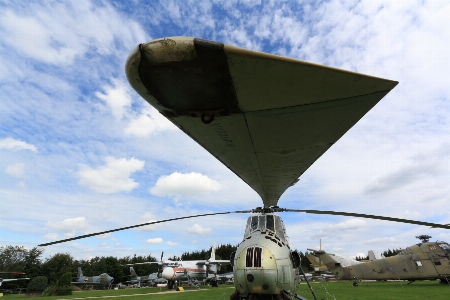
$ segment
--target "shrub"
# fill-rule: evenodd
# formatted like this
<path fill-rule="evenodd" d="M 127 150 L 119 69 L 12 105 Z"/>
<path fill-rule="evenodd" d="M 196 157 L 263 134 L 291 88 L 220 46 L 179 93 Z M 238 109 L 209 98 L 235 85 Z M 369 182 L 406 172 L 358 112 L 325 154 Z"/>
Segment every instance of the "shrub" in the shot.
<path fill-rule="evenodd" d="M 45 291 L 47 288 L 47 284 L 48 280 L 47 277 L 43 276 L 37 276 L 30 281 L 27 287 L 27 294 L 36 294 L 41 295 L 43 291 Z"/>
<path fill-rule="evenodd" d="M 54 296 L 58 295 L 56 293 L 56 286 L 51 286 L 41 294 L 43 295 L 41 296 Z"/>
<path fill-rule="evenodd" d="M 72 279 L 72 274 L 71 272 L 67 272 L 63 274 L 59 280 L 56 289 L 56 293 L 61 296 L 64 295 L 71 295 L 72 293 L 71 281 Z"/>

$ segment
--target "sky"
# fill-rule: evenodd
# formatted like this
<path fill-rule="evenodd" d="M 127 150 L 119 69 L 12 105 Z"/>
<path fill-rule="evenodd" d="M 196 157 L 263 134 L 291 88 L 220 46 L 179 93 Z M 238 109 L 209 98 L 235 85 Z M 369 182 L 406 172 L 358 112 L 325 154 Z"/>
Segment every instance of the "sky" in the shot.
<path fill-rule="evenodd" d="M 138 1 L 15 1 L 1 0 L 0 5 L 0 246 L 19 245 L 31 248 L 45 242 L 157 220 L 206 213 L 251 209 L 263 204 L 259 196 L 233 173 L 168 121 L 138 95 L 127 82 L 124 67 L 128 54 L 140 43 L 163 37 L 180 36 L 195 37 L 398 81 L 398 85 L 302 175 L 299 182 L 283 194 L 278 205 L 288 208 L 330 210 L 380 215 L 447 224 L 450 218 L 450 1 L 356 1 L 352 0 L 308 1 Z M 78 260 L 99 256 L 160 255 L 163 250 L 166 257 L 208 248 L 214 243 L 236 245 L 242 240 L 248 215 L 220 215 L 161 224 L 45 247 L 44 258 L 59 253 L 69 253 Z M 434 240 L 450 241 L 449 230 L 357 218 L 281 212 L 292 249 L 319 248 L 320 240 L 325 251 L 353 257 L 371 250 L 382 251 L 407 247 L 419 242 L 414 236 L 427 233 Z"/>

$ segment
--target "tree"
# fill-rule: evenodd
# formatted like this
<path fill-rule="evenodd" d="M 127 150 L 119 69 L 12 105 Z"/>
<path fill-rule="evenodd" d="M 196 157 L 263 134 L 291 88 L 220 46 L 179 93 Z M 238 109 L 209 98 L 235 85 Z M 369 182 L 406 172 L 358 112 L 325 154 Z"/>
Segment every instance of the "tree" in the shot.
<path fill-rule="evenodd" d="M 44 290 L 45 291 L 47 288 L 47 281 L 48 283 L 47 277 L 43 276 L 37 276 L 30 281 L 27 287 L 27 296 L 40 296 Z"/>
<path fill-rule="evenodd" d="M 301 253 L 303 252 L 299 252 L 301 261 L 301 266 L 304 272 L 314 271 L 314 267 L 312 267 L 311 263 L 307 257 L 306 258 L 306 254 L 308 254 L 308 252 L 305 252 L 305 254 Z"/>
<path fill-rule="evenodd" d="M 76 268 L 73 264 L 73 258 L 70 254 L 66 253 L 58 253 L 48 258 L 43 264 L 42 267 L 42 273 L 48 276 L 49 284 L 54 286 L 58 281 L 58 280 L 64 273 L 68 272 L 72 272 Z"/>
<path fill-rule="evenodd" d="M 118 260 L 119 264 L 122 265 L 132 264 L 146 262 L 156 262 L 157 260 L 156 258 L 150 255 L 146 256 L 137 256 L 135 253 L 133 257 L 127 256 Z M 134 266 L 135 271 L 139 276 L 143 276 L 148 275 L 152 273 L 156 273 L 159 267 L 155 265 L 146 264 Z M 116 282 L 124 282 L 129 280 L 129 268 L 125 268 L 124 272 L 122 277 L 118 277 L 114 276 Z"/>
<path fill-rule="evenodd" d="M 216 249 L 215 254 L 216 252 L 216 259 L 230 260 L 231 254 L 237 250 L 237 246 L 232 246 L 231 244 L 228 244 L 224 245 L 219 245 Z M 230 265 L 224 265 L 226 266 L 222 266 L 218 272 L 219 274 L 232 272 L 234 268 Z"/>
<path fill-rule="evenodd" d="M 72 293 L 71 281 L 72 279 L 72 273 L 70 272 L 66 272 L 60 278 L 56 287 L 56 294 L 61 296 L 64 295 L 71 295 Z"/>
<path fill-rule="evenodd" d="M 384 251 L 383 254 L 384 257 L 387 257 L 394 256 L 401 252 L 403 250 L 399 249 L 396 249 L 392 250 L 388 249 L 388 251 Z"/>
<path fill-rule="evenodd" d="M 26 274 L 26 277 L 32 278 L 42 274 L 41 271 L 41 266 L 42 264 L 40 258 L 44 250 L 41 248 L 35 247 L 31 249 L 28 249 L 22 246 L 10 246 L 6 246 L 0 247 L 0 270 L 4 272 L 22 272 Z M 27 281 L 12 281 L 14 282 L 4 283 L 10 288 L 26 287 Z"/>
<path fill-rule="evenodd" d="M 0 248 L 0 270 L 7 272 L 14 271 L 27 273 L 31 277 L 37 276 L 40 270 L 41 264 L 40 257 L 44 250 L 41 248 L 35 247 L 29 250 L 22 246 L 4 246 Z"/>

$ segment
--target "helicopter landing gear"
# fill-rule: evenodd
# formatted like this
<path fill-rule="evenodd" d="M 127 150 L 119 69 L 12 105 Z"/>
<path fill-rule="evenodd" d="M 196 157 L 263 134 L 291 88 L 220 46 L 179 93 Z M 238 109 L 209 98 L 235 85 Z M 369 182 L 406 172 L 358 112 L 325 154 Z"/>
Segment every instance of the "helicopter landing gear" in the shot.
<path fill-rule="evenodd" d="M 353 282 L 353 286 L 356 287 L 359 285 L 358 282 L 354 281 L 356 282 Z"/>
<path fill-rule="evenodd" d="M 174 289 L 175 282 L 170 280 L 169 280 L 167 284 L 168 289 Z"/>
<path fill-rule="evenodd" d="M 210 283 L 211 283 L 211 287 L 218 287 L 218 281 L 216 280 L 211 280 Z"/>
<path fill-rule="evenodd" d="M 240 295 L 241 294 L 237 291 L 234 292 L 234 293 L 230 295 L 230 300 L 239 300 L 240 298 L 239 294 Z"/>

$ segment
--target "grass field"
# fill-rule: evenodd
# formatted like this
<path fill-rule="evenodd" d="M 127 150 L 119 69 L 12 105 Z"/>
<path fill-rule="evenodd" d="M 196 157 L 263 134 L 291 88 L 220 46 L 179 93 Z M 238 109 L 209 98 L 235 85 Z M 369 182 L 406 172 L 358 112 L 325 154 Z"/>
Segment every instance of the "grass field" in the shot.
<path fill-rule="evenodd" d="M 370 282 L 362 283 L 357 287 L 353 287 L 352 282 L 344 282 L 313 282 L 312 286 L 316 294 L 318 299 L 366 299 L 370 300 L 381 299 L 405 299 L 412 300 L 417 299 L 450 300 L 450 285 L 439 284 L 437 281 L 430 281 L 416 282 L 409 285 L 404 282 Z M 60 299 L 100 299 L 104 298 L 138 300 L 144 299 L 179 300 L 222 300 L 229 299 L 229 295 L 234 291 L 234 287 L 229 285 L 222 285 L 216 288 L 203 287 L 199 290 L 186 288 L 186 291 L 180 292 L 173 291 L 169 292 L 163 288 L 151 288 L 131 289 L 75 292 L 70 296 L 59 297 L 59 296 L 44 298 L 53 300 Z M 298 293 L 310 300 L 314 299 L 309 291 L 307 285 L 302 283 L 299 288 Z M 24 299 L 25 295 L 5 295 L 2 299 Z"/>

